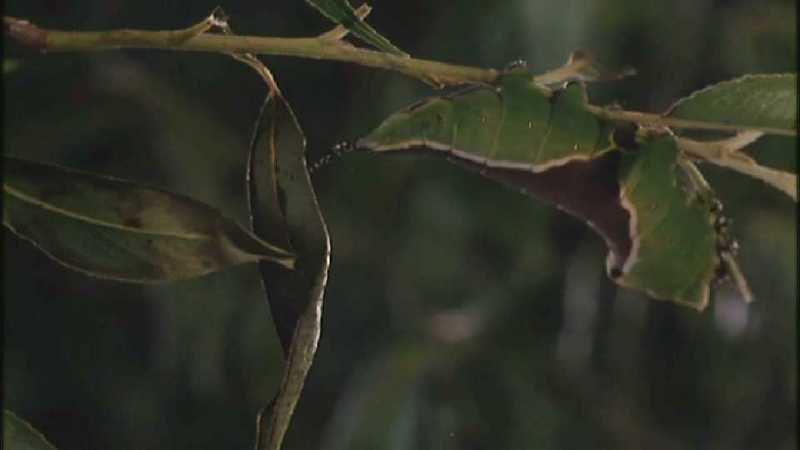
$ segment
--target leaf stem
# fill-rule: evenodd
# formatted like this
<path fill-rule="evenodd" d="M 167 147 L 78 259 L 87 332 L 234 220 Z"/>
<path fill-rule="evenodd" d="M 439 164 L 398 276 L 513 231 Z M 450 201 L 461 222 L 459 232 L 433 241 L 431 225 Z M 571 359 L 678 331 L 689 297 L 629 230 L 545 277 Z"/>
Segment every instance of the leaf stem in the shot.
<path fill-rule="evenodd" d="M 766 134 L 772 134 L 788 136 L 797 136 L 797 130 L 779 128 L 751 126 L 746 127 L 714 122 L 709 122 L 689 120 L 663 116 L 659 114 L 623 110 L 606 108 L 593 105 L 588 105 L 588 109 L 597 116 L 610 120 L 631 122 L 659 126 L 664 126 L 673 128 L 724 131 L 729 131 L 734 132 L 748 130 L 759 131 Z"/>
<path fill-rule="evenodd" d="M 697 141 L 686 138 L 676 137 L 677 146 L 683 151 L 693 156 L 717 165 L 758 179 L 783 192 L 797 202 L 798 198 L 797 191 L 797 174 L 778 170 L 760 165 L 752 158 L 739 151 L 737 140 L 742 140 L 741 144 L 746 145 L 753 141 L 748 138 L 743 140 L 738 136 L 727 140 L 717 141 Z"/>

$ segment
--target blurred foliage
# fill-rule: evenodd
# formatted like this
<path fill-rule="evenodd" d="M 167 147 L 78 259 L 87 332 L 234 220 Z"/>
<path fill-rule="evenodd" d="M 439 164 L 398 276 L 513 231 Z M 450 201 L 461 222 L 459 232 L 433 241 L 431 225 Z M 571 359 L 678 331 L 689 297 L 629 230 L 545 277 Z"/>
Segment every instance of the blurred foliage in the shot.
<path fill-rule="evenodd" d="M 36 430 L 31 425 L 8 410 L 3 410 L 3 435 L 2 440 L 4 448 L 12 448 L 16 450 L 54 450 L 54 447 Z"/>
<path fill-rule="evenodd" d="M 741 262 L 759 301 L 742 305 L 729 287 L 720 287 L 710 308 L 701 314 L 615 289 L 602 273 L 605 250 L 599 238 L 567 216 L 441 161 L 353 154 L 318 172 L 314 178 L 332 237 L 333 255 L 320 350 L 286 442 L 290 449 L 699 448 L 786 449 L 797 448 L 796 207 L 788 199 L 757 181 L 712 167 L 702 167 L 734 219 L 741 246 Z M 92 279 L 65 270 L 26 244 L 5 232 L 4 401 L 61 449 L 106 448 L 251 448 L 255 413 L 274 395 L 281 368 L 280 349 L 253 265 L 161 287 L 142 287 Z M 6 53 L 21 65 L 4 76 L 4 151 L 8 154 L 144 181 L 205 201 L 245 223 L 244 174 L 248 140 L 266 90 L 257 76 L 225 56 L 134 50 L 87 54 L 35 54 L 8 44 Z M 640 75 L 623 81 L 590 86 L 590 99 L 599 104 L 615 101 L 631 109 L 661 112 L 675 99 L 706 85 L 747 73 L 797 71 L 796 2 L 790 0 L 564 1 L 376 1 L 369 22 L 401 48 L 419 57 L 495 68 L 521 56 L 535 72 L 557 67 L 575 47 L 591 48 L 608 66 L 633 65 Z M 393 111 L 431 92 L 427 85 L 390 73 L 345 64 L 265 57 L 300 119 L 313 157 L 339 141 L 360 136 Z M 204 18 L 219 1 L 31 1 L 6 3 L 6 13 L 57 29 L 178 28 Z M 223 4 L 237 33 L 303 37 L 328 30 L 331 24 L 303 1 L 265 2 L 231 0 Z M 752 155 L 775 167 L 796 171 L 795 140 L 774 137 L 756 143 Z"/>

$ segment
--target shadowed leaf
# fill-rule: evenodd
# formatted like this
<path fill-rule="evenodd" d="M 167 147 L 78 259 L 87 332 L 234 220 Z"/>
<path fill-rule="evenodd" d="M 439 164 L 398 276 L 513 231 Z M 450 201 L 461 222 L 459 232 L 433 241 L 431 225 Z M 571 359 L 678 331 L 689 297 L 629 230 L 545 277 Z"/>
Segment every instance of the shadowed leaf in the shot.
<path fill-rule="evenodd" d="M 279 449 L 302 390 L 307 373 L 312 365 L 320 333 L 323 297 L 330 257 L 330 245 L 328 235 L 306 167 L 305 138 L 288 103 L 278 94 L 264 102 L 252 142 L 248 168 L 248 193 L 254 231 L 263 237 L 292 247 L 298 257 L 293 271 L 262 263 L 260 268 L 269 303 L 286 359 L 283 379 L 277 395 L 270 406 L 268 416 L 259 418 L 257 448 L 275 450 Z"/>
<path fill-rule="evenodd" d="M 724 124 L 756 129 L 776 129 L 796 132 L 798 124 L 797 119 L 797 74 L 758 74 L 745 76 L 713 85 L 697 91 L 673 104 L 665 115 L 677 118 L 710 122 L 718 122 Z"/>
<path fill-rule="evenodd" d="M 123 180 L 5 156 L 4 161 L 4 225 L 54 259 L 70 268 L 93 276 L 131 282 L 161 282 L 200 276 L 233 265 L 264 260 L 290 268 L 293 264 L 293 256 L 280 246 L 263 241 L 207 205 L 184 196 Z"/>
<path fill-rule="evenodd" d="M 20 418 L 10 411 L 3 409 L 3 448 L 9 450 L 55 450 L 56 448 L 38 431 L 25 421 Z"/>

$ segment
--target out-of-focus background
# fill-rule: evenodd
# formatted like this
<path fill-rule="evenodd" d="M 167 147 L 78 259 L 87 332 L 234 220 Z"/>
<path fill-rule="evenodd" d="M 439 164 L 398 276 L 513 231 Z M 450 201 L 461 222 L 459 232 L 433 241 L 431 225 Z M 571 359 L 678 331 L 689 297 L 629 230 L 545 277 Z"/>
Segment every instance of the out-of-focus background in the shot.
<path fill-rule="evenodd" d="M 741 262 L 759 301 L 745 306 L 728 286 L 717 290 L 713 304 L 702 314 L 615 288 L 603 274 L 605 249 L 599 238 L 574 219 L 441 160 L 351 154 L 315 174 L 314 180 L 332 236 L 333 255 L 320 350 L 286 442 L 286 449 L 793 449 L 797 447 L 797 284 L 796 207 L 786 196 L 744 176 L 703 166 L 733 220 L 741 245 Z M 255 413 L 274 394 L 282 367 L 279 346 L 254 266 L 242 266 L 200 279 L 162 286 L 127 285 L 89 278 L 63 269 L 27 244 L 5 232 L 3 403 L 42 430 L 61 449 L 246 449 L 252 446 Z M 19 60 L 15 70 L 4 75 L 4 153 L 147 182 L 206 201 L 246 224 L 243 171 L 251 130 L 266 89 L 249 68 L 223 56 L 138 50 L 75 54 L 35 54 L 6 43 L 5 57 Z M 399 46 L 417 57 L 496 68 L 521 57 L 537 72 L 560 66 L 573 48 L 588 48 L 610 67 L 633 65 L 640 74 L 627 80 L 589 86 L 592 102 L 654 112 L 664 111 L 673 100 L 713 82 L 749 73 L 797 71 L 796 1 L 790 0 L 678 0 L 669 2 L 633 0 L 377 1 L 369 21 Z M 396 109 L 432 92 L 427 86 L 396 74 L 340 63 L 270 57 L 266 60 L 300 117 L 313 159 L 341 140 L 360 137 Z M 27 0 L 6 2 L 6 13 L 51 28 L 85 30 L 123 28 L 167 29 L 187 26 L 206 16 L 220 1 Z M 332 25 L 301 0 L 227 0 L 221 3 L 237 33 L 300 37 L 322 33 Z M 796 171 L 796 141 L 770 137 L 755 144 L 753 154 L 771 166 Z"/>

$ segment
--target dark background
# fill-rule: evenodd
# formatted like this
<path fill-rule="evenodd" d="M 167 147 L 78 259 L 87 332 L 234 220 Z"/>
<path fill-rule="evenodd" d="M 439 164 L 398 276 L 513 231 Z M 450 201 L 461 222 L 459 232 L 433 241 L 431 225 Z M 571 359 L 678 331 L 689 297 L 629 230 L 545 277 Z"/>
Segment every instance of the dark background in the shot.
<path fill-rule="evenodd" d="M 796 206 L 786 196 L 757 181 L 712 167 L 703 168 L 734 220 L 741 247 L 741 262 L 759 301 L 747 306 L 726 286 L 703 314 L 617 289 L 603 275 L 605 250 L 600 239 L 578 221 L 440 160 L 350 154 L 313 176 L 332 236 L 333 255 L 320 351 L 286 442 L 286 449 L 792 449 L 797 447 L 796 272 Z M 244 266 L 195 280 L 155 287 L 119 284 L 70 273 L 6 231 L 4 238 L 4 406 L 27 418 L 61 449 L 251 448 L 256 410 L 272 397 L 281 373 L 280 350 L 254 266 Z M 225 56 L 138 50 L 75 54 L 35 54 L 6 43 L 6 54 L 21 64 L 4 78 L 4 152 L 143 181 L 207 201 L 246 224 L 243 175 L 248 139 L 266 90 L 253 71 Z M 562 1 L 376 1 L 369 21 L 401 47 L 417 57 L 496 68 L 523 57 L 535 73 L 557 67 L 575 47 L 589 48 L 610 67 L 633 65 L 640 73 L 635 78 L 589 87 L 594 104 L 618 102 L 627 108 L 661 113 L 674 100 L 708 84 L 747 73 L 797 71 L 796 2 L 790 0 Z M 312 159 L 339 141 L 363 135 L 391 112 L 431 92 L 427 86 L 397 74 L 340 63 L 266 57 L 306 131 Z M 51 28 L 87 30 L 122 28 L 166 29 L 184 27 L 205 17 L 219 1 L 26 0 L 5 2 L 6 13 Z M 301 0 L 227 0 L 222 4 L 238 34 L 305 37 L 328 30 L 331 24 Z M 752 147 L 760 162 L 796 171 L 796 142 L 787 138 L 767 138 Z"/>

